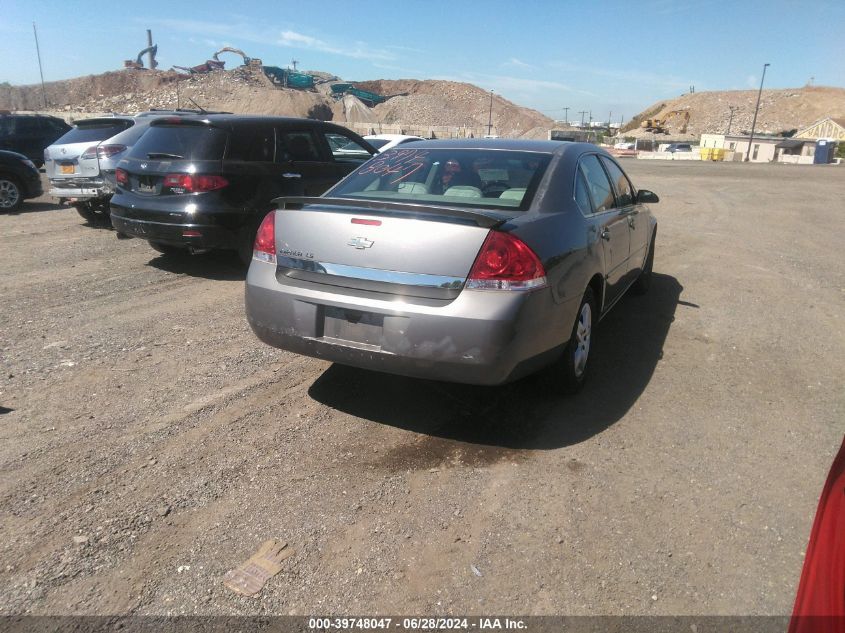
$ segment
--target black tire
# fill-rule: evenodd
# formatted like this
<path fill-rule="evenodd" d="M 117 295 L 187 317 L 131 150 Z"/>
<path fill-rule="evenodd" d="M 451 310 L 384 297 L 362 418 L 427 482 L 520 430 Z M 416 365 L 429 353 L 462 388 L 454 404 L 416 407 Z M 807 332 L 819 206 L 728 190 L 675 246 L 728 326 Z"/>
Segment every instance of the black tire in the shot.
<path fill-rule="evenodd" d="M 76 203 L 73 205 L 81 217 L 83 217 L 90 225 L 101 227 L 111 226 L 109 207 L 108 201 L 87 201 Z"/>
<path fill-rule="evenodd" d="M 653 234 L 646 259 L 642 270 L 639 276 L 631 287 L 633 293 L 639 295 L 646 294 L 650 288 L 652 280 L 653 265 L 655 249 L 656 233 L 656 229 Z"/>
<path fill-rule="evenodd" d="M 588 287 L 579 306 L 568 343 L 562 356 L 549 370 L 548 375 L 552 388 L 562 393 L 573 394 L 581 390 L 584 384 L 588 374 L 590 355 L 592 344 L 592 330 L 598 319 L 597 305 L 592 288 Z"/>
<path fill-rule="evenodd" d="M 260 217 L 254 218 L 250 218 L 239 231 L 238 246 L 237 250 L 239 258 L 244 265 L 248 267 L 252 260 L 253 250 L 256 234 L 259 227 L 265 216 L 260 214 Z"/>
<path fill-rule="evenodd" d="M 184 256 L 188 254 L 187 249 L 171 245 L 153 241 L 149 241 L 149 245 L 155 250 L 164 255 L 174 257 Z"/>
<path fill-rule="evenodd" d="M 0 212 L 14 212 L 18 210 L 23 200 L 23 192 L 18 181 L 14 177 L 6 175 L 0 175 Z"/>

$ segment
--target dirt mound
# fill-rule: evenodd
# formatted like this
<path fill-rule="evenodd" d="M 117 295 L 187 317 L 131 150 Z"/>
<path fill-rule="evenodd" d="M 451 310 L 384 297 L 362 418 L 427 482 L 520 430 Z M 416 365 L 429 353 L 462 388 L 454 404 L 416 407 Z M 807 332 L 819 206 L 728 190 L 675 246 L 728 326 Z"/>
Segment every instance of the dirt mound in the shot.
<path fill-rule="evenodd" d="M 320 84 L 315 92 L 276 88 L 261 71 L 242 66 L 232 69 L 188 76 L 170 71 L 119 71 L 46 84 L 47 99 L 51 109 L 67 112 L 116 112 L 131 113 L 153 108 L 197 107 L 238 113 L 271 114 L 329 119 L 342 123 L 379 123 L 430 126 L 483 127 L 487 125 L 490 108 L 490 93 L 470 84 L 446 81 L 388 80 L 356 82 L 357 87 L 384 95 L 398 95 L 371 109 L 355 97 L 347 96 L 337 101 L 331 96 L 327 83 Z M 552 127 L 552 120 L 533 110 L 518 106 L 494 94 L 492 112 L 493 132 L 503 136 L 520 136 L 531 129 Z M 40 86 L 6 87 L 0 88 L 0 109 L 35 110 L 43 107 Z M 322 80 L 334 79 L 333 75 L 320 73 Z"/>
<path fill-rule="evenodd" d="M 725 134 L 730 123 L 731 133 L 747 133 L 751 128 L 758 90 L 738 91 L 717 91 L 686 94 L 678 98 L 654 104 L 635 117 L 622 131 L 627 136 L 652 135 L 639 127 L 640 122 L 648 118 L 661 118 L 670 112 L 677 110 L 688 111 L 690 115 L 686 136 L 694 139 L 703 133 Z M 845 89 L 820 86 L 774 90 L 763 90 L 756 126 L 756 133 L 775 133 L 802 128 L 824 117 L 845 117 Z M 677 115 L 667 124 L 671 136 L 678 136 L 684 119 Z M 730 112 L 731 106 L 735 109 L 732 122 Z"/>
<path fill-rule="evenodd" d="M 376 80 L 356 82 L 356 87 L 384 95 L 408 95 L 394 97 L 373 108 L 382 123 L 414 123 L 419 125 L 486 126 L 490 117 L 490 93 L 472 84 L 448 81 L 432 80 Z M 520 136 L 534 128 L 541 127 L 548 129 L 554 125 L 554 121 L 532 109 L 521 107 L 497 95 L 493 95 L 492 118 L 493 132 L 503 136 Z"/>

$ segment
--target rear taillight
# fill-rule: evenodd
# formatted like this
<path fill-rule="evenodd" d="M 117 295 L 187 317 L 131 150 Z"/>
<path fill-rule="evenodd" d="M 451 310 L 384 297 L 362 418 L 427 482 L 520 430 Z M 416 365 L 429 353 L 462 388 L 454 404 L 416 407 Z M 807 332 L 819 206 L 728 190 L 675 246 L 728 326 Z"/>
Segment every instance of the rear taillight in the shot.
<path fill-rule="evenodd" d="M 275 237 L 275 211 L 271 211 L 265 217 L 258 229 L 254 243 L 253 258 L 262 261 L 275 264 L 276 260 Z"/>
<path fill-rule="evenodd" d="M 499 290 L 530 290 L 546 286 L 545 270 L 537 255 L 523 242 L 511 234 L 491 230 L 482 246 L 470 272 L 466 285 L 470 289 Z"/>
<path fill-rule="evenodd" d="M 226 187 L 229 183 L 224 177 L 217 175 L 189 174 L 183 174 L 176 173 L 164 175 L 163 186 L 171 188 L 176 193 L 185 193 L 206 192 L 220 189 Z"/>
<path fill-rule="evenodd" d="M 115 171 L 115 177 L 117 184 L 122 185 L 128 185 L 129 181 L 128 172 L 118 167 Z"/>
<path fill-rule="evenodd" d="M 84 159 L 91 159 L 97 157 L 97 146 L 90 146 L 82 153 L 80 157 Z"/>
<path fill-rule="evenodd" d="M 100 145 L 97 149 L 97 154 L 98 158 L 103 159 L 109 158 L 119 153 L 124 151 L 127 147 L 125 145 L 117 144 L 111 144 L 107 145 Z"/>

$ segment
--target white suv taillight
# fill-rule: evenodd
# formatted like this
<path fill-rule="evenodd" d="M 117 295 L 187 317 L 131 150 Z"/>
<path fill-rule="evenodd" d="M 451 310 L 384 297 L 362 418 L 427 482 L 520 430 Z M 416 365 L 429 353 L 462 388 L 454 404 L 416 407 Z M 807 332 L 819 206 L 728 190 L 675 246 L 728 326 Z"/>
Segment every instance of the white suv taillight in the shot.
<path fill-rule="evenodd" d="M 545 270 L 537 255 L 523 242 L 509 233 L 490 231 L 471 269 L 465 288 L 469 289 L 492 290 L 532 290 L 546 286 Z"/>
<path fill-rule="evenodd" d="M 253 258 L 262 261 L 274 264 L 276 263 L 275 234 L 275 211 L 271 211 L 265 217 L 258 229 L 254 243 Z"/>

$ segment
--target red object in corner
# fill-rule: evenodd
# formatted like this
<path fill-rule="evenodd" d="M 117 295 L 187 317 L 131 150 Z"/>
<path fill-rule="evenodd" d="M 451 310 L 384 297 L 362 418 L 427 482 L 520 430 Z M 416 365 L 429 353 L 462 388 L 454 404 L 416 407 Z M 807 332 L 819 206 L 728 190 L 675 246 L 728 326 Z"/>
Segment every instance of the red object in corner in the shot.
<path fill-rule="evenodd" d="M 788 633 L 845 633 L 845 438 L 834 461 L 822 492 L 810 537 Z"/>

